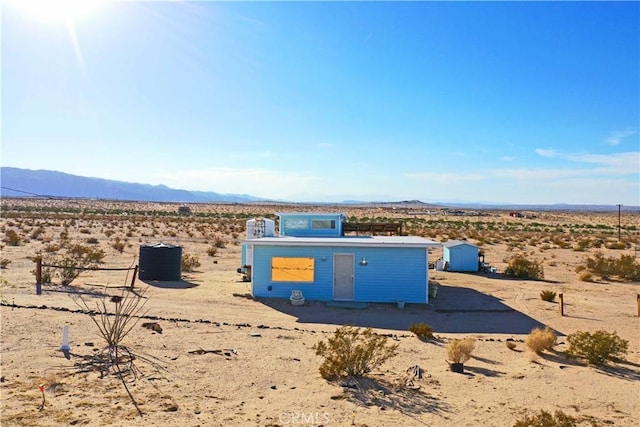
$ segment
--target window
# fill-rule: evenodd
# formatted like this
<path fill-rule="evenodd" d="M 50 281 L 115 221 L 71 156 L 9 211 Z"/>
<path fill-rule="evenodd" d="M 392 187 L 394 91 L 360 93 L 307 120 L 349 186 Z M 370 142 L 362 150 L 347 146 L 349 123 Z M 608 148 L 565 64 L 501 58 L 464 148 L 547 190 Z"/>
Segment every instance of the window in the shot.
<path fill-rule="evenodd" d="M 335 229 L 336 227 L 336 221 L 334 220 L 330 220 L 326 219 L 328 220 L 312 220 L 312 229 Z"/>
<path fill-rule="evenodd" d="M 308 229 L 309 225 L 309 224 L 308 220 L 304 219 L 289 219 L 285 220 L 285 229 L 293 230 L 294 229 Z"/>
<path fill-rule="evenodd" d="M 271 282 L 314 282 L 314 258 L 308 257 L 301 257 L 297 258 L 289 257 L 272 257 L 272 263 Z"/>

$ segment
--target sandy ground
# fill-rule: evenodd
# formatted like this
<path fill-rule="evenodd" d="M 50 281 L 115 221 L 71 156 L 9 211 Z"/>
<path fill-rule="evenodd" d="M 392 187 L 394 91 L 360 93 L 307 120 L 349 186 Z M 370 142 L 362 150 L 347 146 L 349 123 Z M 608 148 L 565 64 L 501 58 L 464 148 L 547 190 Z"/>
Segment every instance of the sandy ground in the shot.
<path fill-rule="evenodd" d="M 610 282 L 588 283 L 577 281 L 574 266 L 585 254 L 567 250 L 552 250 L 554 262 L 544 268 L 546 281 L 509 280 L 499 274 L 489 275 L 431 271 L 431 279 L 439 285 L 437 298 L 428 305 L 407 305 L 404 309 L 379 303 L 364 309 L 333 308 L 317 302 L 294 308 L 288 301 L 247 299 L 250 288 L 236 272 L 240 256 L 239 246 L 230 244 L 215 257 L 207 257 L 200 246 L 202 265 L 193 273 L 185 274 L 183 282 L 136 282 L 136 292 L 144 292 L 146 313 L 123 342 L 135 355 L 136 374 L 124 377 L 127 388 L 113 370 L 102 376 L 91 363 L 104 345 L 92 320 L 74 300 L 80 294 L 91 307 L 103 296 L 120 296 L 132 277 L 122 272 L 85 273 L 69 287 L 46 285 L 41 296 L 35 294 L 30 245 L 3 248 L 2 257 L 12 260 L 3 274 L 1 317 L 1 422 L 3 426 L 67 425 L 162 426 L 286 426 L 290 425 L 339 426 L 506 426 L 540 410 L 561 410 L 589 425 L 637 426 L 640 409 L 640 333 L 636 296 L 640 291 L 639 284 Z M 317 372 L 322 359 L 311 348 L 343 324 L 372 328 L 399 345 L 399 353 L 365 379 L 349 382 L 327 382 Z M 600 330 L 615 331 L 630 343 L 626 361 L 599 369 L 565 358 L 566 336 L 576 331 Z M 476 338 L 476 348 L 462 375 L 451 372 L 446 361 L 446 340 L 469 336 Z M 545 324 L 559 333 L 559 343 L 554 350 L 533 359 L 523 343 L 531 329 Z M 433 327 L 438 340 L 424 343 L 407 331 L 410 324 L 423 321 Z M 511 247 L 497 243 L 485 249 L 487 260 L 500 268 Z M 560 316 L 557 304 L 540 300 L 542 288 L 564 293 L 565 316 Z M 122 255 L 110 252 L 108 265 L 129 266 L 137 248 L 135 244 Z M 64 325 L 69 326 L 70 352 L 60 351 Z M 413 378 L 409 369 L 418 364 L 425 372 L 421 379 Z M 146 322 L 156 322 L 162 329 L 161 333 L 141 326 Z M 516 340 L 516 350 L 506 348 L 506 339 Z M 45 388 L 46 402 L 42 405 L 41 383 Z"/>

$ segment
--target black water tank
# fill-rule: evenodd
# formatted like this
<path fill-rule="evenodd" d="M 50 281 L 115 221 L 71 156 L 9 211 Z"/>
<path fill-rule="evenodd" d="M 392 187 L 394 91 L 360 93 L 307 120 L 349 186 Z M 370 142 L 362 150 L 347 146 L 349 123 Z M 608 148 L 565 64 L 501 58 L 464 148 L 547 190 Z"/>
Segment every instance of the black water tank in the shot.
<path fill-rule="evenodd" d="M 180 246 L 170 245 L 160 243 L 152 245 L 141 245 L 139 256 L 139 280 L 177 281 L 181 280 L 182 254 L 182 249 Z"/>

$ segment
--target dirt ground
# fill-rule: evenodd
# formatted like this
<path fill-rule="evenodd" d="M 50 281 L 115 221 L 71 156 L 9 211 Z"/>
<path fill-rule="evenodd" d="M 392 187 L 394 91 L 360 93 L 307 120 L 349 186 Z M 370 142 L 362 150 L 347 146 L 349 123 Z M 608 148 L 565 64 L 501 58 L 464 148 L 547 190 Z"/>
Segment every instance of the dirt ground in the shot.
<path fill-rule="evenodd" d="M 637 246 L 618 250 L 587 248 L 585 252 L 568 248 L 514 245 L 507 237 L 482 246 L 486 261 L 497 268 L 497 274 L 430 271 L 430 279 L 439 290 L 428 305 L 408 304 L 402 309 L 390 304 L 371 304 L 366 308 L 338 308 L 315 302 L 293 307 L 287 300 L 255 300 L 250 297 L 250 285 L 237 273 L 243 229 L 216 220 L 207 236 L 198 234 L 197 222 L 184 221 L 170 225 L 136 219 L 83 218 L 70 225 L 68 216 L 47 221 L 38 216 L 48 238 L 3 246 L 1 258 L 11 260 L 2 271 L 0 415 L 2 426 L 68 425 L 159 426 L 287 426 L 291 425 L 338 426 L 508 426 L 528 415 L 559 410 L 577 419 L 580 425 L 636 426 L 640 407 L 640 318 L 638 312 L 639 284 L 608 280 L 580 281 L 574 268 L 596 252 L 636 255 Z M 135 264 L 139 244 L 161 241 L 183 245 L 185 252 L 198 255 L 201 265 L 177 282 L 136 281 L 133 293 L 127 289 L 133 276 L 127 271 L 84 272 L 68 286 L 49 284 L 36 296 L 33 255 L 45 245 L 56 241 L 63 228 L 78 243 L 94 236 L 107 254 L 104 266 L 127 268 Z M 322 361 L 312 347 L 342 325 L 372 328 L 398 346 L 399 353 L 365 378 L 326 382 L 317 371 Z M 114 367 L 102 374 L 98 369 L 105 344 L 82 301 L 96 310 L 102 301 L 115 311 L 114 295 L 132 299 L 142 294 L 145 312 L 122 343 L 136 356 L 122 380 Z M 577 331 L 612 330 L 630 342 L 626 359 L 600 369 L 566 357 L 568 335 Z M 508 279 L 502 273 L 512 252 L 520 251 L 544 263 L 544 280 Z M 549 224 L 551 236 L 559 224 L 612 224 L 618 220 L 614 213 L 570 214 L 543 213 L 535 220 Z M 475 337 L 475 350 L 462 375 L 450 371 L 445 348 L 450 338 Z M 523 341 L 533 328 L 548 326 L 558 333 L 558 343 L 552 351 L 536 356 L 528 351 Z M 424 322 L 434 328 L 436 339 L 424 343 L 407 330 L 410 324 Z M 564 316 L 560 315 L 558 302 L 544 302 L 539 295 L 545 288 L 564 295 Z M 19 228 L 20 218 L 2 215 L 3 234 Z M 213 257 L 206 254 L 216 235 L 226 240 Z M 117 234 L 128 241 L 122 252 L 111 247 Z M 61 351 L 64 326 L 69 330 L 69 351 Z M 164 228 L 178 230 L 175 235 L 152 232 Z M 417 364 L 424 371 L 421 379 L 412 375 Z M 498 212 L 503 223 L 518 221 Z M 159 330 L 141 326 L 146 323 L 157 323 Z M 260 214 L 264 207 L 242 208 Z M 365 216 L 364 211 L 354 210 L 347 215 Z M 517 344 L 513 351 L 506 346 L 507 339 Z M 105 237 L 107 229 L 115 229 L 116 235 Z M 441 256 L 434 250 L 430 261 Z"/>

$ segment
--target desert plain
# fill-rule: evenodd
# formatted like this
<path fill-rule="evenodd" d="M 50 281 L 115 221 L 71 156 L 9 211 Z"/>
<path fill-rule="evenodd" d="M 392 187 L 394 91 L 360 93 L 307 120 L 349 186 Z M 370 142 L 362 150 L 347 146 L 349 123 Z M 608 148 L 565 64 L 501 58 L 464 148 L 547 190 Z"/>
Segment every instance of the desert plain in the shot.
<path fill-rule="evenodd" d="M 2 201 L 0 396 L 2 426 L 301 426 L 512 426 L 527 416 L 561 411 L 583 426 L 637 426 L 640 413 L 640 284 L 611 277 L 585 279 L 575 270 L 598 252 L 605 257 L 633 256 L 640 262 L 640 217 L 637 211 L 616 212 L 532 211 L 516 218 L 505 210 L 451 212 L 436 208 L 404 206 L 308 206 L 224 204 L 188 204 L 190 214 L 178 214 L 180 204 L 80 200 L 6 199 Z M 344 212 L 352 220 L 403 222 L 403 232 L 439 241 L 464 238 L 480 247 L 485 260 L 496 272 L 461 273 L 430 270 L 429 279 L 439 292 L 428 304 L 370 304 L 365 308 L 342 308 L 309 301 L 302 306 L 292 306 L 288 300 L 252 299 L 251 286 L 238 272 L 246 220 L 288 211 Z M 343 325 L 372 329 L 398 347 L 398 354 L 364 377 L 326 381 L 317 370 L 322 362 L 313 347 Z M 115 309 L 118 298 L 138 299 L 145 304 L 122 343 L 134 355 L 127 369 L 101 368 L 99 356 L 106 345 L 93 320 L 100 316 L 86 307 Z M 194 262 L 178 282 L 140 281 L 129 269 L 137 264 L 140 244 L 177 244 Z M 576 331 L 614 331 L 629 344 L 625 357 L 601 367 L 567 357 L 567 337 Z M 51 280 L 36 294 L 35 258 L 61 260 L 75 246 L 103 253 L 99 267 L 123 270 L 83 271 L 68 284 L 63 285 L 58 271 L 49 270 Z M 453 338 L 475 338 L 475 349 L 462 374 L 450 371 L 445 345 Z M 538 262 L 544 269 L 543 279 L 529 280 L 506 277 L 503 273 L 514 253 Z M 524 341 L 533 328 L 547 326 L 556 332 L 559 340 L 552 350 L 536 354 L 528 351 Z M 433 327 L 435 339 L 422 341 L 407 329 L 419 321 Z M 543 289 L 563 294 L 563 316 L 558 301 L 542 301 Z M 62 351 L 64 327 L 68 330 L 68 351 Z M 442 256 L 437 248 L 429 254 L 430 263 Z"/>

